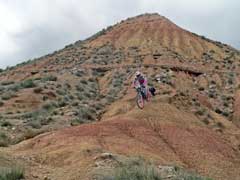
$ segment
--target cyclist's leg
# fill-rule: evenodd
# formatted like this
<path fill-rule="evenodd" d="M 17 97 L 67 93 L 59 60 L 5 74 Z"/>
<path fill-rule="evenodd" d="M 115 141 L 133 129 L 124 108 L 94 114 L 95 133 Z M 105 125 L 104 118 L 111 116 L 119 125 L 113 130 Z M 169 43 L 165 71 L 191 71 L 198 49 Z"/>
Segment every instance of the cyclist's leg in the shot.
<path fill-rule="evenodd" d="M 147 94 L 146 87 L 144 86 L 142 86 L 141 88 L 142 90 L 143 96 L 146 100 Z"/>

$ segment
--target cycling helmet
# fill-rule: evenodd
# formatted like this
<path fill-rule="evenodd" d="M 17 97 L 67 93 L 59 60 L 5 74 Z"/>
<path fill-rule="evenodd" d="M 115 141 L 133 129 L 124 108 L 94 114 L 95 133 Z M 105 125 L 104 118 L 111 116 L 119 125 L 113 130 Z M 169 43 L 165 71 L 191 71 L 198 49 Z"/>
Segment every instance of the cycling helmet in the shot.
<path fill-rule="evenodd" d="M 138 70 L 136 73 L 136 76 L 140 76 L 141 74 L 140 70 L 139 72 Z"/>

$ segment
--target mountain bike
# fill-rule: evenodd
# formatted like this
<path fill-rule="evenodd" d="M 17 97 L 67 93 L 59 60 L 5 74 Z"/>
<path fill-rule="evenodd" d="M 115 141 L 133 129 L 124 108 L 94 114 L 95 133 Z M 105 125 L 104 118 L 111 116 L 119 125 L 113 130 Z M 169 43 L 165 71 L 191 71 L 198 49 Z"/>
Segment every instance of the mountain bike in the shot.
<path fill-rule="evenodd" d="M 135 89 L 137 90 L 137 95 L 136 99 L 137 105 L 140 109 L 143 109 L 144 107 L 145 101 L 149 101 L 150 99 L 150 94 L 148 90 L 148 88 L 146 91 L 145 87 L 139 86 Z"/>

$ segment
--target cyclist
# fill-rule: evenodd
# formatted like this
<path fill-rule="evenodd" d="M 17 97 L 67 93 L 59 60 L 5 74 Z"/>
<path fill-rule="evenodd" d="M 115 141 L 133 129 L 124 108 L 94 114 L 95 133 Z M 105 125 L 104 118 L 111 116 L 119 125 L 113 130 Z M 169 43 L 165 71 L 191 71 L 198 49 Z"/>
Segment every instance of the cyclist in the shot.
<path fill-rule="evenodd" d="M 135 89 L 141 88 L 142 91 L 145 99 L 147 96 L 147 78 L 139 71 L 138 70 L 135 74 L 135 79 L 134 77 L 133 85 Z"/>

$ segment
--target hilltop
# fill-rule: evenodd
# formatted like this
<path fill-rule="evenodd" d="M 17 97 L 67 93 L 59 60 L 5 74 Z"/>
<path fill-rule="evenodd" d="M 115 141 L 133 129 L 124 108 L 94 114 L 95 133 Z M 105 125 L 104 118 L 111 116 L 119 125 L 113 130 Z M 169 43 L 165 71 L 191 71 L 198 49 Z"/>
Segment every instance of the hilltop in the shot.
<path fill-rule="evenodd" d="M 237 179 L 240 175 L 240 164 L 238 160 L 240 156 L 240 115 L 240 88 L 239 84 L 240 56 L 239 51 L 227 45 L 190 32 L 181 28 L 166 18 L 157 14 L 144 14 L 118 23 L 103 30 L 91 37 L 83 41 L 79 41 L 49 55 L 19 65 L 0 73 L 1 86 L 0 115 L 1 132 L 0 141 L 0 146 L 8 146 L 12 144 L 18 144 L 2 150 L 11 154 L 28 168 L 27 175 L 30 179 L 35 172 L 41 180 L 43 173 L 52 179 L 75 179 L 79 178 L 86 179 L 92 177 L 94 169 L 95 158 L 106 152 L 119 156 L 129 157 L 140 156 L 153 161 L 159 165 L 174 165 L 195 171 L 203 175 L 218 179 Z M 157 96 L 152 99 L 143 110 L 137 108 L 135 102 L 135 93 L 131 86 L 132 77 L 138 69 L 148 76 L 149 84 L 157 89 Z M 105 167 L 104 161 L 100 168 Z"/>

